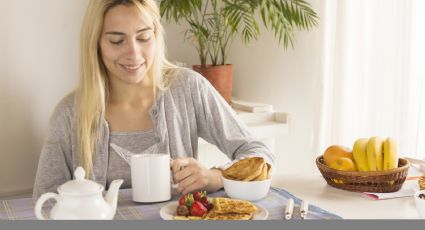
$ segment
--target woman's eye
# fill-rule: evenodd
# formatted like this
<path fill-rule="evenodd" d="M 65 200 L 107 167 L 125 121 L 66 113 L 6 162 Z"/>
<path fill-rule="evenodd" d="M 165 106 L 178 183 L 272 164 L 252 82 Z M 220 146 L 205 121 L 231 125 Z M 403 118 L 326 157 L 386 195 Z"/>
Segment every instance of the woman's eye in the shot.
<path fill-rule="evenodd" d="M 150 40 L 151 36 L 147 37 L 141 37 L 136 40 L 143 42 L 146 42 Z"/>
<path fill-rule="evenodd" d="M 120 41 L 111 41 L 109 42 L 115 45 L 119 45 L 123 43 L 123 40 L 118 40 Z"/>

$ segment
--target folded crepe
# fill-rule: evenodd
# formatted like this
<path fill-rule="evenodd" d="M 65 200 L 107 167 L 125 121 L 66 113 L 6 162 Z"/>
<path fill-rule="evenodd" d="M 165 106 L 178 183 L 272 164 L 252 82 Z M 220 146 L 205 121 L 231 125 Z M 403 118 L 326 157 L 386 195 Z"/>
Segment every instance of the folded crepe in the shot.
<path fill-rule="evenodd" d="M 227 169 L 222 172 L 224 177 L 232 180 L 247 181 L 254 181 L 265 180 L 270 177 L 271 169 L 271 165 L 265 162 L 264 158 L 260 157 L 250 157 L 241 160 L 235 163 Z"/>
<path fill-rule="evenodd" d="M 249 181 L 257 177 L 261 174 L 264 163 L 264 159 L 260 157 L 249 157 L 251 158 L 246 158 L 239 161 L 235 163 L 224 171 L 223 174 L 224 177 L 234 180 Z"/>

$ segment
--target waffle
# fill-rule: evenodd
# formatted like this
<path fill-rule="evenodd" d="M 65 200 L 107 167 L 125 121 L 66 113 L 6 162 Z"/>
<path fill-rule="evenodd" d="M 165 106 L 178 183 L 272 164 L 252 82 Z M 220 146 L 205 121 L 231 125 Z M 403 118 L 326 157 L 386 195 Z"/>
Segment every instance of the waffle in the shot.
<path fill-rule="evenodd" d="M 213 199 L 214 209 L 213 209 L 215 213 L 220 214 L 234 213 L 239 214 L 252 214 L 258 211 L 257 207 L 251 203 L 247 201 L 233 199 L 220 197 L 217 197 Z"/>
<path fill-rule="evenodd" d="M 229 179 L 245 181 L 250 181 L 257 177 L 261 174 L 263 170 L 263 166 L 265 165 L 264 159 L 261 157 L 250 157 L 241 160 L 235 163 L 231 166 L 225 170 L 223 172 L 223 176 Z"/>
<path fill-rule="evenodd" d="M 418 183 L 420 188 L 420 190 L 425 190 L 425 174 L 423 175 L 418 179 Z"/>
<path fill-rule="evenodd" d="M 228 213 L 220 214 L 222 213 L 217 213 L 214 211 L 210 211 L 204 218 L 204 220 L 250 220 L 253 218 L 253 214 L 244 214 L 232 213 Z"/>

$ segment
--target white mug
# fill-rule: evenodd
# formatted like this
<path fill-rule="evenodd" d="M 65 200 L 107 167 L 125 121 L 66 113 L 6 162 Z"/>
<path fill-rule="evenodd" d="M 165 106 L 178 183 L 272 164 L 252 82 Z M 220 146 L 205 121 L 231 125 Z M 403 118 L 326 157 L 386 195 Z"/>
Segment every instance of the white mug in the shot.
<path fill-rule="evenodd" d="M 130 163 L 133 201 L 138 202 L 157 202 L 166 201 L 171 199 L 171 189 L 170 182 L 171 178 L 170 163 L 170 156 L 167 154 L 136 154 L 131 156 Z"/>

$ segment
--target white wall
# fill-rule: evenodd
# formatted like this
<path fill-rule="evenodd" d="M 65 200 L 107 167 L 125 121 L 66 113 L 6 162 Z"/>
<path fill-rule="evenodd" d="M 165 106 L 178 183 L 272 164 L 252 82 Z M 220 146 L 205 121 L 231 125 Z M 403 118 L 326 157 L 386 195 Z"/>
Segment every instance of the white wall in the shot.
<path fill-rule="evenodd" d="M 83 14 L 87 0 L 26 0 L 16 1 L 0 0 L 0 8 L 2 12 L 0 16 L 0 152 L 0 196 L 15 193 L 27 192 L 32 189 L 38 158 L 49 117 L 54 107 L 61 97 L 74 88 L 78 78 L 78 60 L 79 32 Z"/>
<path fill-rule="evenodd" d="M 49 118 L 54 107 L 63 96 L 74 88 L 78 78 L 78 55 L 79 31 L 87 0 L 26 0 L 16 1 L 0 0 L 0 56 L 0 196 L 31 192 L 40 151 Z M 313 167 L 312 159 L 315 154 L 312 149 L 317 100 L 320 90 L 317 86 L 321 76 L 321 30 L 317 29 L 311 32 L 298 34 L 295 50 L 284 51 L 278 48 L 271 34 L 267 33 L 252 47 L 246 48 L 236 41 L 229 59 L 235 66 L 234 96 L 242 99 L 273 104 L 277 110 L 289 113 L 291 117 L 290 135 L 280 138 L 278 147 L 278 165 L 283 173 L 290 173 L 308 170 Z M 174 25 L 166 25 L 170 59 L 193 64 L 197 63 L 197 57 L 193 48 L 183 42 L 182 29 Z M 310 0 L 314 6 L 321 7 L 322 0 Z"/>
<path fill-rule="evenodd" d="M 278 48 L 278 42 L 274 39 L 273 34 L 262 28 L 263 36 L 254 44 L 247 48 L 243 46 L 240 40 L 236 40 L 229 56 L 229 62 L 234 65 L 234 77 L 233 96 L 243 100 L 260 102 L 272 104 L 276 110 L 289 113 L 290 119 L 290 136 L 281 136 L 277 141 L 278 173 L 283 174 L 306 172 L 315 169 L 314 159 L 317 154 L 315 148 L 315 133 L 318 116 L 321 91 L 322 67 L 322 59 L 323 27 L 319 27 L 309 32 L 301 32 L 296 35 L 295 50 L 289 49 L 285 52 L 282 46 Z M 169 23 L 166 27 L 167 35 L 168 55 L 170 60 L 184 62 L 189 66 L 199 63 L 196 53 L 194 48 L 183 42 L 183 28 Z M 309 1 L 321 16 L 324 6 L 324 1 L 316 0 Z"/>

